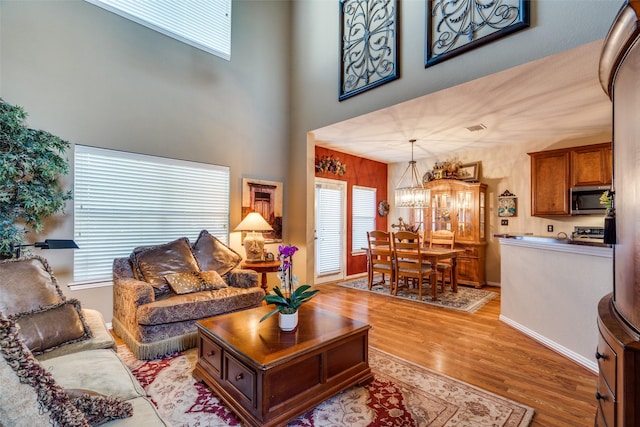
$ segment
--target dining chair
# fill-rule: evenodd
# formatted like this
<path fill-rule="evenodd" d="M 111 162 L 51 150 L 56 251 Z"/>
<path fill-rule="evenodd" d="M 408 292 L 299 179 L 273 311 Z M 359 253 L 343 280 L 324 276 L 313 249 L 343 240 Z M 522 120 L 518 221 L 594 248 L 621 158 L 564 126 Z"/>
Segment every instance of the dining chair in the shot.
<path fill-rule="evenodd" d="M 439 248 L 454 249 L 455 245 L 455 232 L 447 230 L 432 231 L 430 238 L 429 248 Z M 453 284 L 453 272 L 452 265 L 450 260 L 442 260 L 436 264 L 436 269 L 441 275 L 441 288 L 443 293 L 444 291 L 446 282 L 445 279 L 445 275 L 448 275 L 450 284 Z"/>
<path fill-rule="evenodd" d="M 386 285 L 385 274 L 389 275 L 389 289 L 391 294 L 394 286 L 394 272 L 392 246 L 391 236 L 389 232 L 376 230 L 367 232 L 369 256 L 368 257 L 368 287 L 370 291 L 373 285 L 374 273 L 377 272 L 382 274 L 382 280 L 378 284 Z"/>
<path fill-rule="evenodd" d="M 431 283 L 431 276 L 435 272 L 432 264 L 422 261 L 421 248 L 421 241 L 419 233 L 404 231 L 392 233 L 395 274 L 394 295 L 396 295 L 400 285 L 401 278 L 404 286 L 409 289 L 410 282 L 417 282 L 418 299 L 422 301 L 422 295 L 423 285 L 427 282 L 436 287 L 437 283 Z M 435 287 L 433 290 L 435 296 Z"/>

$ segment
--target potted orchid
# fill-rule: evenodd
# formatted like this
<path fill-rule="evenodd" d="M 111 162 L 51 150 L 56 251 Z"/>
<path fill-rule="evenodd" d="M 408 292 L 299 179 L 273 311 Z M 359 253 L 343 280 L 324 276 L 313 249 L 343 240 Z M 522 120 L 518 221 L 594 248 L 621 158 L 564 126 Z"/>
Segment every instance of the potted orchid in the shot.
<path fill-rule="evenodd" d="M 319 290 L 310 290 L 311 285 L 303 285 L 296 288 L 298 281 L 292 272 L 292 262 L 293 256 L 298 249 L 296 246 L 289 245 L 285 246 L 279 246 L 278 260 L 280 260 L 281 264 L 278 270 L 278 274 L 282 287 L 275 286 L 273 290 L 274 294 L 267 294 L 263 298 L 268 304 L 272 304 L 277 307 L 261 318 L 260 323 L 278 312 L 280 317 L 279 322 L 280 328 L 284 331 L 291 331 L 295 329 L 297 325 L 298 308 L 303 304 L 311 299 Z"/>

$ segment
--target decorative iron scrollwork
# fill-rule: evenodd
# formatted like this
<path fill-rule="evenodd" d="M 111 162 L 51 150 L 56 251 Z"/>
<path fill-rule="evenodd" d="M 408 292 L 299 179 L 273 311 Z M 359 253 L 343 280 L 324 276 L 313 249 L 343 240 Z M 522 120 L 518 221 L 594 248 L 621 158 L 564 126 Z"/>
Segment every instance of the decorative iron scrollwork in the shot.
<path fill-rule="evenodd" d="M 340 8 L 341 26 L 340 30 L 341 50 L 341 61 L 339 97 L 340 101 L 387 82 L 398 78 L 397 61 L 397 0 L 340 0 Z"/>

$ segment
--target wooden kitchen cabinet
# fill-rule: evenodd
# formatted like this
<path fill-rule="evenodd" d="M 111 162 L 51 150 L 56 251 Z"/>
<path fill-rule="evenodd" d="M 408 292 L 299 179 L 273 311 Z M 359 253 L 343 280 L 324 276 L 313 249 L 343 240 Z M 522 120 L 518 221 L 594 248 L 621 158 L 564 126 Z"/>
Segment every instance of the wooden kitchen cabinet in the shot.
<path fill-rule="evenodd" d="M 598 144 L 537 152 L 528 153 L 531 159 L 531 216 L 571 216 L 570 189 L 572 187 L 610 185 L 612 178 L 612 152 L 611 143 Z"/>
<path fill-rule="evenodd" d="M 480 288 L 486 283 L 485 267 L 486 253 L 486 184 L 478 183 L 473 183 L 457 180 L 442 179 L 429 182 L 423 185 L 430 190 L 431 198 L 430 208 L 426 209 L 424 214 L 425 222 L 425 233 L 424 240 L 428 245 L 431 231 L 446 230 L 455 231 L 456 249 L 465 250 L 457 257 L 457 279 L 459 284 L 466 284 Z"/>
<path fill-rule="evenodd" d="M 571 155 L 572 187 L 610 185 L 612 180 L 612 152 L 611 143 L 605 143 L 603 144 L 598 144 L 582 147 L 577 147 L 571 150 Z"/>
<path fill-rule="evenodd" d="M 531 158 L 531 216 L 570 216 L 570 202 L 569 198 L 570 180 L 570 152 L 563 149 L 561 150 L 554 150 L 532 153 L 528 153 Z"/>

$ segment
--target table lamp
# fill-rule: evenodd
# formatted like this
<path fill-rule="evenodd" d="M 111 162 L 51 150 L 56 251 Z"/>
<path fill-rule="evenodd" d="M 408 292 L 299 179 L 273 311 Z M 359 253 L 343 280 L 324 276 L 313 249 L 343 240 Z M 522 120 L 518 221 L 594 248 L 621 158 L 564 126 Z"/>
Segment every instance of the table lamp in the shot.
<path fill-rule="evenodd" d="M 248 262 L 255 262 L 262 261 L 263 254 L 263 250 L 265 242 L 264 237 L 262 233 L 268 231 L 272 231 L 273 229 L 265 219 L 258 212 L 250 212 L 237 226 L 234 231 L 246 231 L 247 233 L 243 243 L 246 254 L 246 258 Z"/>

